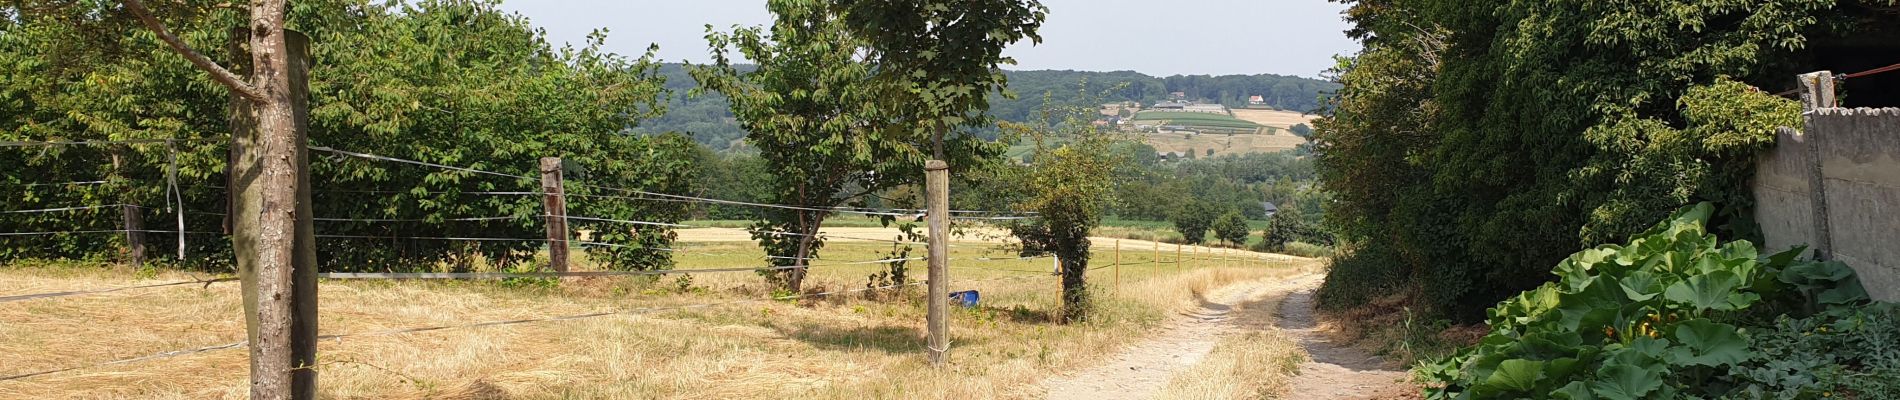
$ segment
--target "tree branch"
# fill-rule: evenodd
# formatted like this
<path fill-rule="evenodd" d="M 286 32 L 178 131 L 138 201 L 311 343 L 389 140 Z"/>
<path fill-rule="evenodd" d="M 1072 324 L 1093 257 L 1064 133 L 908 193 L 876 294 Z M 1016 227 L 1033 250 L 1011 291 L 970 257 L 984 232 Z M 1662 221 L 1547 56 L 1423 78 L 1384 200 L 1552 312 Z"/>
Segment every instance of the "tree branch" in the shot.
<path fill-rule="evenodd" d="M 248 84 L 240 77 L 193 49 L 189 45 L 167 30 L 165 26 L 153 16 L 140 0 L 125 0 L 126 8 L 134 14 L 141 22 L 155 33 L 159 38 L 173 49 L 199 68 L 209 73 L 214 80 L 226 86 L 241 96 L 254 101 L 264 100 L 263 94 L 254 87 Z"/>

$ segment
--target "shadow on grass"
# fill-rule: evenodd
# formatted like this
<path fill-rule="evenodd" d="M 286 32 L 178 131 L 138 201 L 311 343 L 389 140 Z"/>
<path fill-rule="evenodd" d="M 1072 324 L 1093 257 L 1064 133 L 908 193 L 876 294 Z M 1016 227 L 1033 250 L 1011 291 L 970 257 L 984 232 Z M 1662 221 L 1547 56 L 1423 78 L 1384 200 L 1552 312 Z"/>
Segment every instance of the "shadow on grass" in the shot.
<path fill-rule="evenodd" d="M 818 347 L 829 349 L 875 349 L 894 354 L 905 353 L 922 353 L 926 346 L 923 333 L 919 326 L 897 326 L 893 325 L 875 326 L 841 327 L 812 323 L 804 323 L 785 325 L 768 322 L 765 326 L 788 338 L 812 344 Z"/>
<path fill-rule="evenodd" d="M 1046 324 L 1055 325 L 1059 324 L 1058 316 L 1054 310 L 1033 310 L 1019 305 L 1008 308 L 982 306 L 971 308 L 956 308 L 963 312 L 977 314 L 992 319 L 1022 324 Z"/>

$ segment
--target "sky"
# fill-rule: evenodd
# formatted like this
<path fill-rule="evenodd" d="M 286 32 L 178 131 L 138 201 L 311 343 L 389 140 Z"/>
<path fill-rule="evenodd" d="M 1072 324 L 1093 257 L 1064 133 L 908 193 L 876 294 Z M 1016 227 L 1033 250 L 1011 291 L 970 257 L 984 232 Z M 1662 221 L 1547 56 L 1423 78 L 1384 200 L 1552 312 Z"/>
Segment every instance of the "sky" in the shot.
<path fill-rule="evenodd" d="M 1343 33 L 1349 27 L 1340 14 L 1344 5 L 1321 0 L 1043 0 L 1051 11 L 1041 30 L 1044 42 L 1032 46 L 1025 39 L 1004 52 L 1018 61 L 1015 70 L 1060 69 L 1099 71 L 1131 70 L 1157 76 L 1184 74 L 1276 74 L 1315 77 L 1333 64 L 1331 56 L 1355 53 L 1360 46 Z M 763 25 L 772 22 L 763 0 L 506 0 L 501 8 L 526 15 L 535 26 L 546 29 L 552 43 L 582 43 L 592 29 L 608 28 L 608 50 L 627 55 L 641 55 L 649 44 L 659 44 L 658 58 L 668 62 L 707 62 L 709 58 L 704 37 L 707 23 L 723 31 L 736 24 Z"/>

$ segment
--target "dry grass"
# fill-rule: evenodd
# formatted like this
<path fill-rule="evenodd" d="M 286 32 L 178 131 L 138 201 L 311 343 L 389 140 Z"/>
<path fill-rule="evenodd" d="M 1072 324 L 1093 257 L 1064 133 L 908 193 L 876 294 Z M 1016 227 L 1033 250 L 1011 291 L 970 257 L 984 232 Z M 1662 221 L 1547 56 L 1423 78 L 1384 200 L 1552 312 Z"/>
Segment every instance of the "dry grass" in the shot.
<path fill-rule="evenodd" d="M 1263 399 L 1280 397 L 1290 389 L 1290 382 L 1307 356 L 1295 339 L 1273 328 L 1277 320 L 1278 310 L 1286 292 L 1278 292 L 1261 298 L 1256 298 L 1236 305 L 1232 311 L 1233 320 L 1240 325 L 1240 333 L 1225 335 L 1200 362 L 1187 370 L 1175 374 L 1163 388 L 1157 397 L 1167 399 Z M 1295 268 L 1299 272 L 1315 272 L 1310 270 Z"/>
<path fill-rule="evenodd" d="M 919 289 L 879 301 L 848 295 L 811 302 L 755 301 L 712 307 L 494 327 L 349 337 L 320 343 L 320 395 L 327 398 L 998 398 L 1037 397 L 1034 384 L 1045 375 L 1093 363 L 1155 328 L 1172 310 L 1189 305 L 1193 292 L 1247 279 L 1262 279 L 1314 266 L 1307 260 L 1284 258 L 1247 265 L 1200 263 L 1153 265 L 1143 251 L 1123 253 L 1124 266 L 1090 272 L 1098 293 L 1097 318 L 1087 324 L 1053 324 L 1047 318 L 1059 305 L 1056 280 L 1048 275 L 1005 270 L 1047 270 L 1049 260 L 955 263 L 953 290 L 981 289 L 984 307 L 953 312 L 951 362 L 941 370 L 925 364 L 920 328 L 924 313 Z M 325 281 L 320 292 L 322 333 L 334 334 L 756 299 L 766 290 L 758 276 L 740 273 L 694 275 L 691 289 L 680 291 L 674 278 L 576 280 L 557 287 L 536 283 L 466 282 Z M 0 376 L 82 365 L 242 340 L 244 329 L 237 285 L 219 284 L 204 288 L 190 286 L 0 304 Z M 60 373 L 0 383 L 0 398 L 131 398 L 190 399 L 243 397 L 247 382 L 246 352 L 241 348 Z M 0 267 L 0 295 L 187 279 L 178 273 L 145 274 L 112 268 L 15 265 Z M 746 243 L 686 244 L 693 253 L 681 258 L 682 269 L 757 265 L 756 248 Z M 879 265 L 816 268 L 808 284 L 833 289 L 860 288 Z M 824 254 L 834 262 L 880 258 L 890 247 L 863 243 L 836 243 Z M 1008 255 L 975 245 L 952 248 L 955 259 Z M 1104 246 L 1091 264 L 1108 265 L 1111 257 Z M 912 276 L 923 276 L 921 264 L 912 264 Z"/>
<path fill-rule="evenodd" d="M 1156 397 L 1168 399 L 1257 399 L 1275 398 L 1287 391 L 1290 378 L 1306 359 L 1304 353 L 1293 339 L 1279 332 L 1252 331 L 1242 334 L 1230 335 L 1222 339 L 1207 357 L 1190 369 L 1174 376 Z"/>
<path fill-rule="evenodd" d="M 1415 312 L 1412 306 L 1413 298 L 1406 294 L 1395 294 L 1376 298 L 1364 305 L 1346 310 L 1321 312 L 1321 323 L 1337 342 L 1348 343 L 1367 352 L 1383 356 L 1397 366 L 1411 366 L 1422 360 L 1446 356 L 1464 347 L 1475 346 L 1489 329 L 1483 325 L 1453 325 L 1448 321 L 1431 319 Z"/>

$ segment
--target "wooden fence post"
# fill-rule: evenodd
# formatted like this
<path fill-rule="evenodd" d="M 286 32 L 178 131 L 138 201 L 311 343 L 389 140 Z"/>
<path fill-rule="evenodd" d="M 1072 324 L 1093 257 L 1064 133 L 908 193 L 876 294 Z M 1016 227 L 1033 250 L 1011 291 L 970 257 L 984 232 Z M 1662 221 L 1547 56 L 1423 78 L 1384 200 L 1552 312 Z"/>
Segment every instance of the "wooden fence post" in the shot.
<path fill-rule="evenodd" d="M 142 216 L 136 206 L 129 204 L 121 204 L 122 222 L 121 229 L 125 234 L 126 246 L 124 250 L 127 261 L 131 267 L 136 268 L 142 267 L 145 253 Z M 128 151 L 124 146 L 112 146 L 109 156 L 112 167 L 111 175 L 114 180 L 124 179 L 126 166 L 124 153 Z M 129 198 L 121 197 L 121 200 L 129 202 Z"/>
<path fill-rule="evenodd" d="M 138 207 L 130 204 L 121 206 L 123 228 L 125 231 L 130 265 L 135 268 L 142 268 L 145 254 L 144 229 L 142 215 Z"/>
<path fill-rule="evenodd" d="M 563 176 L 561 167 L 562 161 L 560 157 L 542 157 L 539 161 L 546 224 L 546 238 L 548 242 L 550 267 L 556 272 L 569 272 L 569 240 L 567 225 Z"/>
<path fill-rule="evenodd" d="M 1120 282 L 1121 248 L 1120 243 L 1122 242 L 1118 238 L 1114 243 L 1114 257 L 1113 261 L 1114 269 L 1113 273 L 1114 275 L 1114 281 L 1116 293 L 1119 294 Z"/>
<path fill-rule="evenodd" d="M 930 160 L 926 163 L 927 221 L 929 234 L 928 251 L 928 303 L 926 324 L 928 359 L 933 366 L 942 366 L 949 343 L 947 334 L 948 280 L 947 268 L 948 254 L 948 193 L 949 173 L 947 163 L 941 160 Z"/>
<path fill-rule="evenodd" d="M 1176 270 L 1178 271 L 1182 270 L 1186 268 L 1186 263 L 1182 257 L 1182 245 L 1177 243 L 1176 248 Z"/>
<path fill-rule="evenodd" d="M 1151 242 L 1153 244 L 1152 255 L 1151 259 L 1153 268 L 1149 275 L 1152 275 L 1158 273 L 1160 267 L 1159 248 L 1159 240 L 1158 237 L 1155 241 Z"/>

